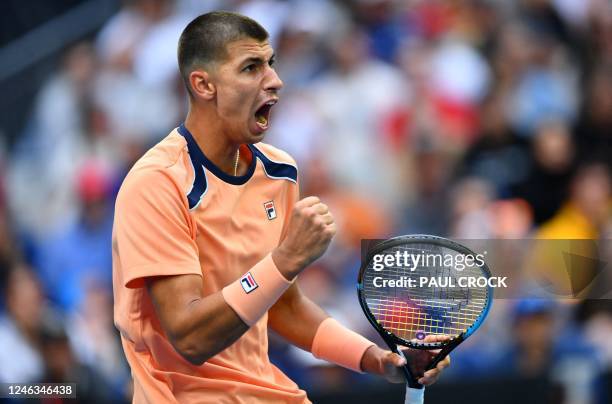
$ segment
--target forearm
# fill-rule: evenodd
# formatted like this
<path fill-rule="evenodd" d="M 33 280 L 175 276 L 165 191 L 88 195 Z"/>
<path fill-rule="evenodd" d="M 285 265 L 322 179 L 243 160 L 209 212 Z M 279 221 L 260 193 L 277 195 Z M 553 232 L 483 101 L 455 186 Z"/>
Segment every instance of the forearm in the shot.
<path fill-rule="evenodd" d="M 298 286 L 293 284 L 269 311 L 268 323 L 269 327 L 293 345 L 305 350 L 311 352 L 314 338 L 319 325 L 329 316 L 323 309 L 301 293 Z"/>
<path fill-rule="evenodd" d="M 302 294 L 297 286 L 292 286 L 270 311 L 269 322 L 271 328 L 291 343 L 305 350 L 312 352 L 314 356 L 359 372 L 371 369 L 364 367 L 363 358 L 365 352 L 374 344 L 365 338 L 343 326 L 329 316 L 317 305 Z"/>

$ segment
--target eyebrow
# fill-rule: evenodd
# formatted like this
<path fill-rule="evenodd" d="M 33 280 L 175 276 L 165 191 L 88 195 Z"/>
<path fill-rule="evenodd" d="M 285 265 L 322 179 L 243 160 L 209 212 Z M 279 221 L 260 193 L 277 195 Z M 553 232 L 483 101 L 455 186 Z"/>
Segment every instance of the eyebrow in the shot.
<path fill-rule="evenodd" d="M 260 57 L 249 57 L 241 62 L 240 65 L 244 65 L 252 63 L 260 64 L 265 62 L 265 59 L 264 59 Z M 276 60 L 275 59 L 276 54 L 272 54 L 272 55 L 269 60 L 270 61 Z"/>

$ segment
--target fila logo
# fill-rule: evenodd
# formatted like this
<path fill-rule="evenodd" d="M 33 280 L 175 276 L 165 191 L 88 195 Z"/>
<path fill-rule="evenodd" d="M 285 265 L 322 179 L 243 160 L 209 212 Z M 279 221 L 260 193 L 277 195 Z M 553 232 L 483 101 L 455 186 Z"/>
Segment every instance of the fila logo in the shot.
<path fill-rule="evenodd" d="M 247 272 L 240 280 L 241 285 L 244 290 L 247 294 L 258 288 L 258 285 L 255 281 L 251 273 Z"/>
<path fill-rule="evenodd" d="M 264 208 L 266 212 L 268 219 L 271 220 L 275 219 L 277 216 L 274 204 L 274 202 L 272 200 L 264 203 Z"/>

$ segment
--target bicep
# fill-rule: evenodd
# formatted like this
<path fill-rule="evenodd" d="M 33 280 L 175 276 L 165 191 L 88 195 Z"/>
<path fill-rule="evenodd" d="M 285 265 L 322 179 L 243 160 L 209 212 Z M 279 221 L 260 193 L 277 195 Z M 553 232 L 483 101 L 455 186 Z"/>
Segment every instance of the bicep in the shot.
<path fill-rule="evenodd" d="M 159 320 L 166 333 L 171 337 L 180 337 L 186 330 L 185 318 L 189 309 L 189 307 L 200 301 L 203 297 L 203 292 L 202 277 L 195 274 L 186 274 L 182 275 L 153 277 L 147 278 L 147 288 L 154 305 Z"/>
<path fill-rule="evenodd" d="M 204 297 L 202 283 L 202 277 L 198 275 L 187 274 L 182 275 L 147 278 L 147 287 L 161 325 L 176 351 L 193 364 L 199 365 L 234 342 L 249 328 L 228 305 L 219 291 Z"/>

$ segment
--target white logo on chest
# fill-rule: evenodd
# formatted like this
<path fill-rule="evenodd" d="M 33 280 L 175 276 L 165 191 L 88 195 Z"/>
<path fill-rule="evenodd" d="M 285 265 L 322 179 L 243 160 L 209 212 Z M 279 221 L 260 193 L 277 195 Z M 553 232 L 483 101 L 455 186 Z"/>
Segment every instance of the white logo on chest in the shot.
<path fill-rule="evenodd" d="M 267 216 L 269 220 L 274 220 L 277 216 L 273 200 L 270 201 L 266 202 L 263 205 Z"/>

